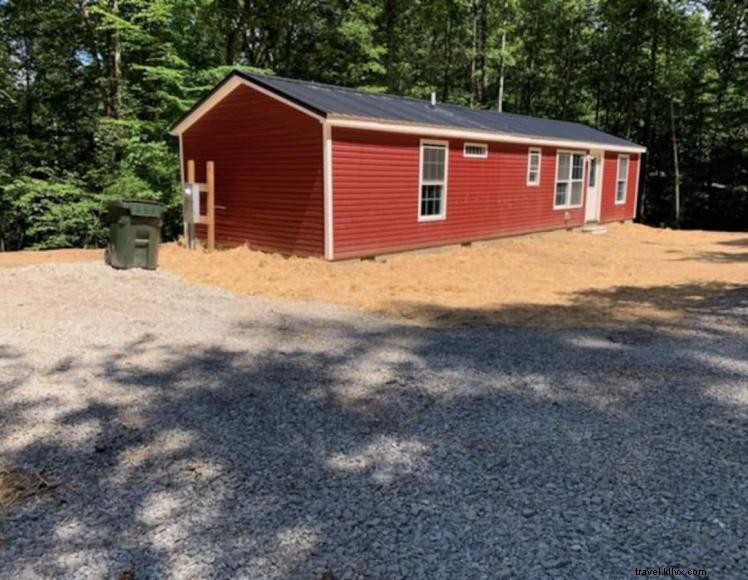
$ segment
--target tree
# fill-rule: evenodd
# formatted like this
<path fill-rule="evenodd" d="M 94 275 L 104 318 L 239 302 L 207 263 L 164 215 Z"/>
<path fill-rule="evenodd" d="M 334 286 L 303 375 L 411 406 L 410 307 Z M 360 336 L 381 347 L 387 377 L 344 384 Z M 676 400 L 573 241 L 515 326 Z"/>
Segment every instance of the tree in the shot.
<path fill-rule="evenodd" d="M 647 145 L 640 175 L 640 219 L 648 223 L 745 230 L 748 219 L 748 3 L 738 0 L 373 0 L 0 0 L 0 248 L 13 249 L 25 245 L 96 243 L 95 227 L 78 219 L 96 220 L 107 199 L 120 195 L 156 198 L 171 206 L 166 235 L 179 232 L 177 149 L 166 128 L 234 67 L 425 98 L 436 90 L 441 101 L 584 122 Z M 97 210 L 77 212 L 72 220 L 83 233 L 56 238 L 41 225 L 61 214 L 56 203 L 73 207 L 91 203 Z M 18 214 L 32 191 L 43 213 Z"/>

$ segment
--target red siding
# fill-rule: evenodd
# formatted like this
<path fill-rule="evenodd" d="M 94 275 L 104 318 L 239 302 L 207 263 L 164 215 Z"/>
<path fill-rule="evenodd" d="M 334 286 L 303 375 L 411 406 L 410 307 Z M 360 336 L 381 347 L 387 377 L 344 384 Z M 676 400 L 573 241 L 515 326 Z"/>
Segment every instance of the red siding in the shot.
<path fill-rule="evenodd" d="M 490 143 L 488 159 L 463 158 L 463 140 L 451 139 L 449 143 L 446 219 L 441 221 L 418 222 L 420 136 L 333 128 L 334 258 L 346 258 L 544 230 L 583 225 L 584 208 L 553 210 L 553 193 L 555 181 L 556 148 L 543 147 L 540 186 L 526 186 L 528 146 Z M 571 219 L 564 220 L 567 210 Z"/>
<path fill-rule="evenodd" d="M 615 204 L 615 197 L 617 174 L 617 162 L 619 154 L 615 152 L 606 152 L 605 157 L 603 175 L 603 187 L 601 205 L 601 222 L 620 220 L 629 220 L 635 217 L 637 178 L 637 169 L 639 162 L 639 154 L 629 154 L 629 164 L 626 201 L 622 204 Z"/>
<path fill-rule="evenodd" d="M 322 126 L 318 120 L 246 86 L 237 88 L 185 132 L 183 136 L 183 157 L 186 169 L 186 160 L 195 159 L 198 181 L 205 181 L 205 161 L 215 161 L 216 189 L 216 240 L 224 244 L 248 243 L 253 248 L 305 255 L 323 255 L 324 249 Z"/>

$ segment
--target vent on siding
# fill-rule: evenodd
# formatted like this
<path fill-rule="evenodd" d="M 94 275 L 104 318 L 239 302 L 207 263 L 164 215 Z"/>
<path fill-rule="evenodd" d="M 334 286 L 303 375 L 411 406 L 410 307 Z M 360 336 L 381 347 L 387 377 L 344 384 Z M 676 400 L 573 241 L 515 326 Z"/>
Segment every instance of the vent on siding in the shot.
<path fill-rule="evenodd" d="M 469 143 L 465 143 L 463 153 L 464 157 L 475 158 L 487 158 L 488 154 L 488 146 L 485 144 Z"/>

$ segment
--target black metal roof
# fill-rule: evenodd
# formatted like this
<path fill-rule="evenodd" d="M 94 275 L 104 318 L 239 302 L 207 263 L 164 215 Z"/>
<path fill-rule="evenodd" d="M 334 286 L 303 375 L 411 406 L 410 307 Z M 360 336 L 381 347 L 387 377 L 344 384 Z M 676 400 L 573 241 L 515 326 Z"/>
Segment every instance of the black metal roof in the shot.
<path fill-rule="evenodd" d="M 611 146 L 630 147 L 642 147 L 635 143 L 601 131 L 580 123 L 556 120 L 485 110 L 478 110 L 456 105 L 439 103 L 433 107 L 429 101 L 385 94 L 368 93 L 355 89 L 261 74 L 235 71 L 223 81 L 237 75 L 323 117 L 331 115 L 462 129 L 498 132 L 531 137 L 577 141 Z M 192 110 L 201 105 L 200 101 Z"/>

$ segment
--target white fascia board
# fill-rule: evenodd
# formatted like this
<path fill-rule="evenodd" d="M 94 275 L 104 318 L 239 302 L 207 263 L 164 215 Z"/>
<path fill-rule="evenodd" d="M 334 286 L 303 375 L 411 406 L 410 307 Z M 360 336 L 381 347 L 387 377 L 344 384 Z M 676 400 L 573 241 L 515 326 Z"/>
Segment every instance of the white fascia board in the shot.
<path fill-rule="evenodd" d="M 490 141 L 553 147 L 562 147 L 580 149 L 602 149 L 609 151 L 635 153 L 640 154 L 646 152 L 646 148 L 639 146 L 620 146 L 611 144 L 548 138 L 530 137 L 521 135 L 480 130 L 459 129 L 440 126 L 387 122 L 363 118 L 328 115 L 328 123 L 333 127 L 380 131 L 396 133 L 461 139 Z"/>
<path fill-rule="evenodd" d="M 244 85 L 249 87 L 284 104 L 323 122 L 324 118 L 309 110 L 281 96 L 237 75 L 235 75 L 228 80 L 214 93 L 194 110 L 169 132 L 172 136 L 178 136 L 182 134 L 239 86 Z"/>

